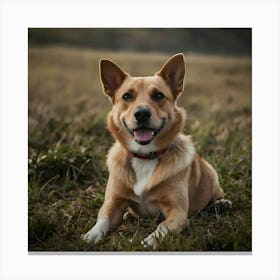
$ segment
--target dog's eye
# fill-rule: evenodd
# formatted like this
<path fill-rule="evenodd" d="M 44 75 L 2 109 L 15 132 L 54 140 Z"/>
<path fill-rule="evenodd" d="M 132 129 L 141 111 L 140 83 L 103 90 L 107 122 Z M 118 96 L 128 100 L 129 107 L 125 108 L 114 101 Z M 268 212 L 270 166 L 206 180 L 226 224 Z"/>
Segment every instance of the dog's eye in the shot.
<path fill-rule="evenodd" d="M 165 96 L 160 92 L 156 92 L 152 95 L 152 99 L 155 101 L 162 101 L 160 100 L 164 99 Z"/>
<path fill-rule="evenodd" d="M 130 93 L 128 92 L 126 93 L 122 96 L 123 100 L 128 101 L 132 101 L 133 97 L 134 96 Z"/>

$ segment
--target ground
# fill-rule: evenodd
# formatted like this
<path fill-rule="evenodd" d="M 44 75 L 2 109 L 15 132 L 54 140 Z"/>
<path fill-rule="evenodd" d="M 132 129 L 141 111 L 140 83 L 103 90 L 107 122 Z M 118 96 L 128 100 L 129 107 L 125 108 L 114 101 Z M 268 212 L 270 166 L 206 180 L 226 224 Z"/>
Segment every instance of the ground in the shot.
<path fill-rule="evenodd" d="M 102 204 L 108 173 L 105 163 L 106 153 L 113 141 L 106 127 L 106 116 L 110 108 L 110 102 L 102 93 L 98 70 L 98 61 L 102 58 L 111 59 L 135 76 L 153 75 L 172 54 L 111 52 L 59 47 L 29 48 L 28 99 L 29 108 L 28 171 L 28 225 L 29 251 L 142 251 L 151 250 L 140 246 L 141 240 L 154 230 L 158 223 L 157 219 L 129 219 L 113 231 L 98 245 L 84 243 L 79 236 L 88 231 L 95 222 L 98 210 Z M 179 234 L 170 234 L 157 250 L 164 251 L 251 251 L 251 89 L 251 57 L 230 56 L 218 56 L 186 54 L 186 85 L 178 104 L 186 109 L 188 117 L 185 133 L 192 134 L 198 153 L 204 157 L 217 169 L 221 184 L 226 194 L 226 198 L 232 200 L 233 206 L 231 211 L 220 213 L 213 211 L 204 211 L 192 213 L 190 217 L 190 227 Z"/>

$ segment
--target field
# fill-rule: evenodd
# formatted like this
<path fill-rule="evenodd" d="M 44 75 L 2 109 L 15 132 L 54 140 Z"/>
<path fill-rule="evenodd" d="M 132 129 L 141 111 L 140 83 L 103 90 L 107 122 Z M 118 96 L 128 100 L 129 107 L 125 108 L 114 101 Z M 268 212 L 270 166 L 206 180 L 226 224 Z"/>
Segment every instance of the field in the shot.
<path fill-rule="evenodd" d="M 110 103 L 102 93 L 98 70 L 98 62 L 100 58 L 112 59 L 133 75 L 151 75 L 158 70 L 169 56 L 157 53 L 107 52 L 93 50 L 57 47 L 34 48 L 29 48 L 28 101 L 29 105 L 28 174 L 28 225 L 29 251 L 151 251 L 140 246 L 140 241 L 155 229 L 158 219 L 125 220 L 122 225 L 115 229 L 98 245 L 88 244 L 80 240 L 80 235 L 88 231 L 96 221 L 97 212 L 102 203 L 108 174 L 105 162 L 106 153 L 113 141 L 106 127 L 106 116 L 110 108 Z M 180 98 L 179 105 L 185 107 L 188 117 L 185 133 L 192 134 L 198 151 L 204 157 L 218 170 L 219 176 L 227 198 L 233 202 L 233 209 L 227 212 L 207 211 L 192 213 L 190 217 L 191 226 L 180 234 L 172 234 L 163 242 L 158 250 L 163 251 L 251 251 L 251 88 L 251 57 L 196 55 L 186 55 L 186 67 L 187 71 L 185 91 Z"/>

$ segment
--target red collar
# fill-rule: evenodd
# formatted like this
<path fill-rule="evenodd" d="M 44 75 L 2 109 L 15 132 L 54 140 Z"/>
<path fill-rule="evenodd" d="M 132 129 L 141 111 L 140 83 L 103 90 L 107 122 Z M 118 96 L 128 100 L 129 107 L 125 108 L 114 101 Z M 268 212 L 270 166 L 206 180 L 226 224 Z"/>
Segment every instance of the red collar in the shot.
<path fill-rule="evenodd" d="M 129 151 L 129 154 L 134 157 L 146 160 L 149 160 L 157 158 L 158 156 L 164 153 L 168 150 L 168 148 L 164 148 L 164 149 L 157 151 L 153 151 L 146 154 L 136 153 L 138 152 L 133 152 Z"/>

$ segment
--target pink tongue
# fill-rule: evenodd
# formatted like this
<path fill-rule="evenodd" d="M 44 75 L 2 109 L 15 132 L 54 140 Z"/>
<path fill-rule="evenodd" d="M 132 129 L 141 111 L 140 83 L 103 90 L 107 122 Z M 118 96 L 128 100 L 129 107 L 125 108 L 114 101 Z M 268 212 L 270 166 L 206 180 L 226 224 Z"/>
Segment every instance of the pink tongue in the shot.
<path fill-rule="evenodd" d="M 149 141 L 153 138 L 153 134 L 154 134 L 153 130 L 149 130 L 139 129 L 141 130 L 134 131 L 134 136 L 136 139 L 137 140 L 141 142 L 145 142 Z"/>

